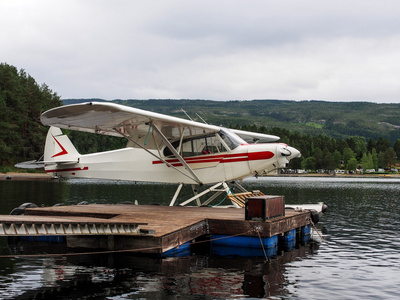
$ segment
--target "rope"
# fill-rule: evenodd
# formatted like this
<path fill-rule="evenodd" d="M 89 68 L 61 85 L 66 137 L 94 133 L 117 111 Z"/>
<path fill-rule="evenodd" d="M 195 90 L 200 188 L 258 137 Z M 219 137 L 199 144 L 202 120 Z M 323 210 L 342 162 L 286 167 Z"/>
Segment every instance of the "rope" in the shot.
<path fill-rule="evenodd" d="M 41 257 L 53 257 L 68 256 L 91 255 L 106 254 L 119 253 L 138 252 L 152 250 L 162 249 L 162 247 L 158 246 L 156 247 L 151 247 L 134 249 L 116 250 L 94 251 L 88 252 L 66 253 L 62 253 L 48 254 L 44 253 L 40 254 L 30 254 L 0 255 L 0 258 L 18 258 Z M 197 244 L 209 242 L 228 238 L 247 234 L 252 232 L 250 229 L 249 231 L 233 235 L 212 239 L 204 241 L 193 242 L 190 244 Z M 178 248 L 181 245 L 177 245 Z"/>
<path fill-rule="evenodd" d="M 228 195 L 229 193 L 233 193 L 231 191 L 231 186 L 228 190 L 228 191 L 222 201 L 221 201 L 217 204 L 212 206 L 212 207 L 216 207 L 223 203 Z"/>
<path fill-rule="evenodd" d="M 222 201 L 221 201 L 217 204 L 212 206 L 212 207 L 216 207 L 223 203 L 225 201 L 226 197 L 227 196 L 225 196 Z"/>
<path fill-rule="evenodd" d="M 266 253 L 262 240 L 259 230 L 257 230 L 258 238 L 259 236 L 260 243 L 262 247 L 263 252 L 266 259 L 266 262 L 270 262 L 270 261 Z"/>
<path fill-rule="evenodd" d="M 36 254 L 6 255 L 0 255 L 0 258 L 17 258 L 38 257 L 49 257 L 70 256 L 88 255 L 109 254 L 114 253 L 135 252 L 149 250 L 153 250 L 161 248 L 162 247 L 149 247 L 147 248 L 131 249 L 121 250 L 117 250 L 97 251 L 89 252 L 69 253 L 65 253 L 45 254 L 47 253 L 40 254 Z"/>
<path fill-rule="evenodd" d="M 325 242 L 324 238 L 323 237 L 318 230 L 315 225 L 311 218 L 307 219 L 309 220 L 313 228 L 317 233 L 321 239 L 321 242 Z"/>

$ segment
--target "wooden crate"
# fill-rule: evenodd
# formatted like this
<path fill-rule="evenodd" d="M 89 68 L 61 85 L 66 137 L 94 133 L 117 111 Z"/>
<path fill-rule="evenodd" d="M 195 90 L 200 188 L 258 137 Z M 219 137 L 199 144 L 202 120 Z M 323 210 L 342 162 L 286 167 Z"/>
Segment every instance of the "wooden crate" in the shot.
<path fill-rule="evenodd" d="M 245 220 L 263 221 L 271 219 L 276 217 L 285 216 L 285 202 L 283 196 L 267 196 L 263 195 L 265 196 L 248 197 L 245 206 Z"/>

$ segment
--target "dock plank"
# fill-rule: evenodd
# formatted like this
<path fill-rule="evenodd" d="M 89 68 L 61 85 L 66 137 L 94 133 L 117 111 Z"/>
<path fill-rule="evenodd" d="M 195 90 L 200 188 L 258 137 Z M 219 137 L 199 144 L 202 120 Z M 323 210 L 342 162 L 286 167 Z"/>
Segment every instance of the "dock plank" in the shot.
<path fill-rule="evenodd" d="M 237 234 L 240 229 L 243 233 L 256 226 L 263 228 L 261 234 L 268 235 L 277 231 L 285 230 L 285 227 L 297 226 L 303 224 L 309 213 L 305 212 L 301 213 L 286 209 L 285 216 L 272 219 L 264 222 L 256 221 L 245 221 L 245 211 L 241 208 L 186 207 L 176 206 L 126 205 L 93 204 L 92 205 L 61 206 L 33 208 L 26 209 L 26 215 L 33 216 L 51 217 L 56 216 L 60 218 L 87 218 L 87 220 L 96 220 L 95 216 L 101 216 L 101 220 L 108 220 L 108 222 L 148 224 L 140 228 L 156 230 L 156 236 L 162 236 L 183 228 L 188 227 L 203 220 L 214 220 L 213 227 L 215 230 L 233 232 Z M 269 230 L 270 226 L 278 226 L 277 230 Z M 237 230 L 231 229 L 238 226 Z M 230 225 L 226 226 L 227 220 Z M 225 222 L 218 222 L 220 220 Z"/>
<path fill-rule="evenodd" d="M 117 249 L 152 249 L 143 251 L 149 253 L 162 253 L 203 235 L 207 234 L 240 235 L 269 237 L 289 231 L 310 224 L 310 212 L 296 212 L 292 210 L 285 210 L 285 216 L 278 217 L 265 221 L 245 221 L 245 208 L 229 208 L 141 205 L 119 204 L 112 205 L 108 204 L 93 204 L 89 205 L 60 206 L 31 208 L 25 209 L 25 216 L 9 216 L 7 217 L 27 222 L 31 220 L 50 220 L 60 222 L 78 221 L 116 223 L 130 223 L 141 224 L 140 228 L 146 230 L 156 230 L 152 237 L 114 236 L 111 243 L 110 237 L 93 237 L 84 239 L 83 237 L 70 237 L 69 247 L 87 246 L 91 244 L 93 248 L 102 247 Z"/>

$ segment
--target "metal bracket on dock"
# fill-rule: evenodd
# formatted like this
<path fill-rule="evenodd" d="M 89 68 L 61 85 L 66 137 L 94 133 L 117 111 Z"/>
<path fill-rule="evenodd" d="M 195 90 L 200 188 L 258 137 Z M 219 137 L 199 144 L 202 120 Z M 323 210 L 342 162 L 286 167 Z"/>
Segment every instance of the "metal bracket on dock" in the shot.
<path fill-rule="evenodd" d="M 57 235 L 154 235 L 156 231 L 150 230 L 140 229 L 139 224 L 131 223 L 28 223 L 20 222 L 16 223 L 12 222 L 4 222 L 0 224 L 0 236 L 34 236 Z"/>

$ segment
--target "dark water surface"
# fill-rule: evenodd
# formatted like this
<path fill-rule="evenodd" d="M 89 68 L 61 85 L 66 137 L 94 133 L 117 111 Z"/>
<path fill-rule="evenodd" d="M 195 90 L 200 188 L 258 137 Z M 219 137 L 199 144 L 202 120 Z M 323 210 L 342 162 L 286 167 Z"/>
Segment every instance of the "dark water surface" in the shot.
<path fill-rule="evenodd" d="M 278 299 L 400 299 L 400 180 L 386 178 L 368 179 L 276 177 L 246 180 L 243 184 L 247 189 L 259 189 L 269 195 L 285 195 L 286 202 L 295 204 L 324 202 L 329 206 L 329 210 L 317 226 L 323 234 L 323 241 L 300 246 L 293 250 L 280 253 L 268 263 L 263 257 L 236 258 L 220 257 L 201 252 L 187 257 L 175 258 L 163 258 L 136 256 L 131 254 L 69 255 L 54 257 L 3 257 L 15 253 L 29 253 L 68 252 L 62 245 L 27 245 L 23 248 L 9 246 L 5 237 L 0 239 L 0 299 L 240 299 L 244 298 L 255 299 L 261 298 Z M 7 214 L 22 203 L 29 202 L 47 206 L 58 203 L 76 204 L 82 201 L 93 203 L 115 203 L 138 200 L 140 204 L 155 202 L 167 205 L 175 190 L 175 185 L 139 184 L 123 182 L 71 180 L 56 182 L 24 182 L 0 181 L 0 214 Z M 192 191 L 185 189 L 182 194 L 189 196 Z"/>

